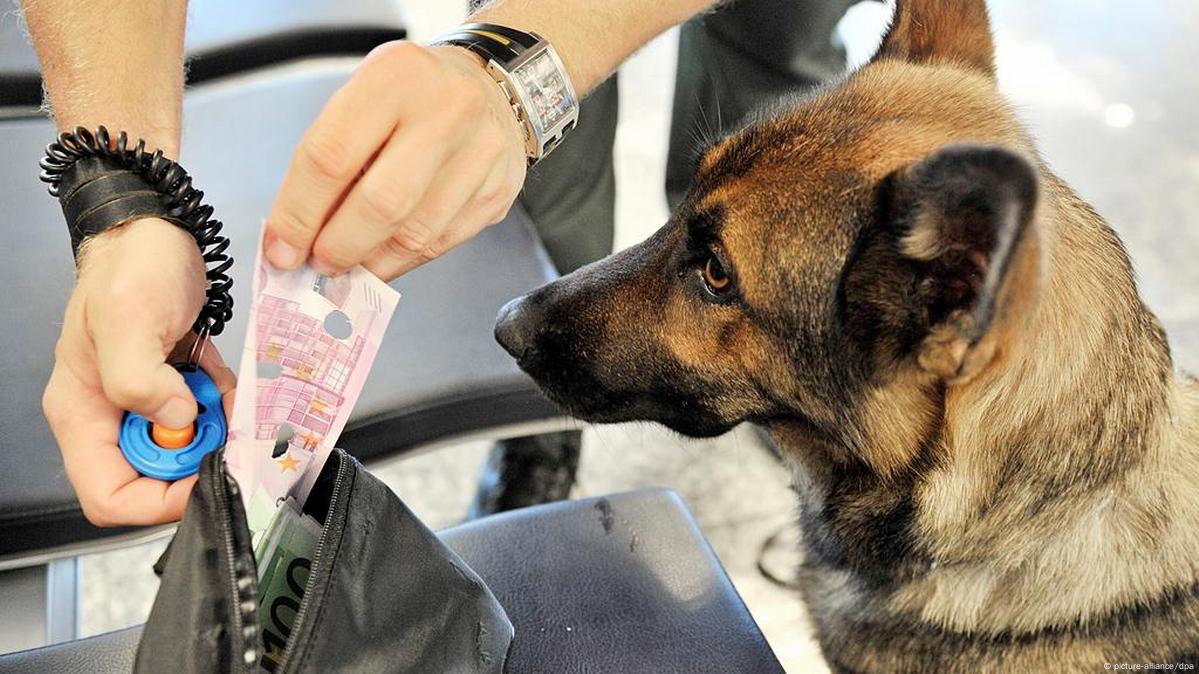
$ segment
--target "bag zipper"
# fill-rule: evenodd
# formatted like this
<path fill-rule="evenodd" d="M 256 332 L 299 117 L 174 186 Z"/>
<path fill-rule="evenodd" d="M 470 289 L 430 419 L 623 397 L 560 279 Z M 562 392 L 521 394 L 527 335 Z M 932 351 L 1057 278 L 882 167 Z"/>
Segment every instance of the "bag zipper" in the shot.
<path fill-rule="evenodd" d="M 350 469 L 351 461 L 348 456 L 335 456 L 339 462 L 338 469 L 330 495 L 330 506 L 326 514 L 325 523 L 313 554 L 312 568 L 305 586 L 304 595 L 296 615 L 288 641 L 283 653 L 279 669 L 280 674 L 286 674 L 295 670 L 291 661 L 294 652 L 306 627 L 304 622 L 310 606 L 314 600 L 314 589 L 318 581 L 332 562 L 322 554 L 336 527 L 339 537 L 344 525 L 345 504 L 341 503 L 340 495 L 344 481 Z"/>
<path fill-rule="evenodd" d="M 239 487 L 228 479 L 222 457 L 218 458 L 216 476 L 217 486 L 215 490 L 218 501 L 219 521 L 224 539 L 228 576 L 232 580 L 227 589 L 234 608 L 230 613 L 234 622 L 231 638 L 241 636 L 244 646 L 242 653 L 242 670 L 249 671 L 257 665 L 259 658 L 259 631 L 256 612 L 257 600 L 257 580 L 254 565 L 237 564 L 244 555 L 237 547 L 233 528 L 231 498 L 240 498 Z"/>

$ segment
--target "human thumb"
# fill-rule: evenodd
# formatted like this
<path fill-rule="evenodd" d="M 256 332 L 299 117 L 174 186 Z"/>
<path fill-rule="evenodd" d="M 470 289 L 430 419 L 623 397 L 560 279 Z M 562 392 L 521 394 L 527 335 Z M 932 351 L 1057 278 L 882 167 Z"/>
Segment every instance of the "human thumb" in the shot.
<path fill-rule="evenodd" d="M 197 413 L 195 398 L 179 372 L 167 363 L 162 343 L 150 330 L 106 330 L 93 335 L 96 351 L 98 370 L 106 397 L 117 407 L 145 416 L 153 422 L 171 428 L 184 428 L 195 420 Z"/>

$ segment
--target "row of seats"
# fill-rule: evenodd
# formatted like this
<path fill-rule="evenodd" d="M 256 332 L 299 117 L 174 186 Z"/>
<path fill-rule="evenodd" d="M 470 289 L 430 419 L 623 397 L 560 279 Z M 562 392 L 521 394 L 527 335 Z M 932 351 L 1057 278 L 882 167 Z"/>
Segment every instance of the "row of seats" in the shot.
<path fill-rule="evenodd" d="M 515 674 L 590 672 L 621 674 L 775 674 L 783 670 L 678 495 L 664 490 L 645 491 L 544 505 L 487 517 L 439 532 L 441 539 L 471 566 L 490 587 L 516 629 L 506 671 Z M 32 672 L 56 674 L 129 672 L 136 651 L 140 626 L 56 646 L 0 657 L 0 674 Z"/>

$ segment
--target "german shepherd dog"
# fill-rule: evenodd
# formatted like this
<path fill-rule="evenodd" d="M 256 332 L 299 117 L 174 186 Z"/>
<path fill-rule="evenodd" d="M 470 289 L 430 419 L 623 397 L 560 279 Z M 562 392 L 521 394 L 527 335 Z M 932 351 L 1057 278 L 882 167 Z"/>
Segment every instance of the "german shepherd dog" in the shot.
<path fill-rule="evenodd" d="M 854 73 L 780 113 L 748 125 L 703 152 L 689 195 L 663 228 L 646 241 L 512 301 L 499 314 L 496 337 L 551 398 L 585 421 L 653 420 L 688 436 L 714 436 L 747 421 L 765 426 L 794 470 L 805 553 L 800 582 L 827 661 L 836 672 L 1096 672 L 1140 663 L 1191 669 L 1199 660 L 1199 382 L 1175 375 L 1164 331 L 1138 295 L 1129 258 L 1112 228 L 1041 162 L 1031 138 L 997 89 L 987 11 L 983 0 L 902 0 L 876 57 Z"/>

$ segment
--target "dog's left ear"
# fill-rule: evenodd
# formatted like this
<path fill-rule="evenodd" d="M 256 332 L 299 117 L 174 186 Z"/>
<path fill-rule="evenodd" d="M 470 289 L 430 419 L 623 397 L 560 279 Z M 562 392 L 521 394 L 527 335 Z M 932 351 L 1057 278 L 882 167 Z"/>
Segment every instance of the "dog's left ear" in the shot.
<path fill-rule="evenodd" d="M 928 158 L 891 175 L 888 215 L 899 253 L 915 271 L 911 315 L 921 316 L 916 360 L 920 367 L 952 384 L 969 380 L 993 359 L 1005 325 L 1029 308 L 1039 291 L 1041 262 L 1036 217 L 1038 194 L 1038 175 L 1030 162 L 1018 154 L 996 146 L 958 145 L 945 147 Z"/>
<path fill-rule="evenodd" d="M 895 0 L 896 6 L 894 16 L 873 60 L 893 59 L 922 64 L 942 64 L 976 69 L 994 77 L 994 48 L 986 6 L 984 0 Z"/>

